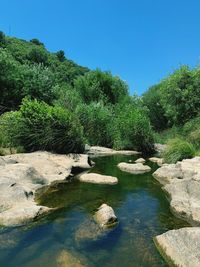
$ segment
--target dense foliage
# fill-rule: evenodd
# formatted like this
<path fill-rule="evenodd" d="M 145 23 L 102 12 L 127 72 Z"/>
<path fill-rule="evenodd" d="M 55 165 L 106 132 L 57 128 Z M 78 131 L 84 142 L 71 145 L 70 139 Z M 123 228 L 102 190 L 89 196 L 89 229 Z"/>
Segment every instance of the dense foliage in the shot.
<path fill-rule="evenodd" d="M 173 125 L 182 125 L 188 121 L 196 117 L 200 112 L 200 68 L 190 69 L 186 66 L 182 66 L 175 71 L 157 85 L 146 92 L 143 97 L 144 104 L 149 108 L 150 114 L 150 118 L 153 125 L 156 130 L 164 129 Z"/>
<path fill-rule="evenodd" d="M 109 72 L 104 72 L 98 69 L 91 71 L 87 68 L 78 65 L 71 60 L 67 59 L 63 50 L 53 53 L 48 52 L 43 43 L 39 40 L 34 38 L 29 41 L 22 40 L 5 36 L 1 31 L 0 34 L 0 110 L 3 114 L 0 118 L 0 146 L 9 147 L 22 147 L 27 151 L 33 151 L 39 149 L 44 149 L 61 153 L 74 152 L 79 152 L 83 151 L 83 147 L 86 142 L 91 145 L 99 145 L 121 149 L 136 149 L 148 153 L 153 152 L 153 136 L 147 110 L 142 104 L 139 98 L 129 96 L 127 84 L 118 77 L 114 76 Z"/>

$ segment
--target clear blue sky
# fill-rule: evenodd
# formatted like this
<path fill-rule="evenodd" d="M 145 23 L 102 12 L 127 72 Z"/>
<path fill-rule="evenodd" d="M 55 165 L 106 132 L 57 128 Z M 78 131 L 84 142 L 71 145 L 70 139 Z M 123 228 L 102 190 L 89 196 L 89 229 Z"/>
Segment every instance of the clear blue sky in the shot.
<path fill-rule="evenodd" d="M 25 39 L 37 38 L 44 42 L 47 48 L 51 51 L 64 50 L 68 58 L 72 59 L 79 64 L 94 69 L 98 67 L 104 70 L 110 70 L 113 74 L 118 75 L 129 84 L 131 93 L 136 92 L 140 94 L 145 91 L 148 87 L 156 83 L 170 72 L 181 64 L 188 64 L 193 67 L 199 63 L 200 49 L 200 0 L 194 0 L 80 0 L 1 0 L 0 30 L 4 31 L 6 34 Z"/>

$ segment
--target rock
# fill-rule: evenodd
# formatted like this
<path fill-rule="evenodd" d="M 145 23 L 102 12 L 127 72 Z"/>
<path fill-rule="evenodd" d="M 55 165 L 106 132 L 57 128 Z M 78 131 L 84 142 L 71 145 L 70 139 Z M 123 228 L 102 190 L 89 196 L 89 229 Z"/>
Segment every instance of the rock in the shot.
<path fill-rule="evenodd" d="M 102 175 L 95 173 L 85 173 L 78 176 L 79 181 L 88 183 L 101 184 L 109 184 L 111 185 L 116 184 L 118 183 L 118 179 L 115 177 L 110 176 Z"/>
<path fill-rule="evenodd" d="M 168 145 L 164 144 L 155 143 L 154 146 L 155 150 L 159 153 L 157 154 L 162 154 L 166 148 L 167 146 Z"/>
<path fill-rule="evenodd" d="M 0 157 L 0 193 L 0 225 L 10 226 L 17 225 L 22 225 L 29 222 L 50 211 L 54 210 L 47 207 L 37 205 L 35 201 L 35 194 L 38 189 L 42 187 L 47 186 L 65 181 L 69 175 L 73 166 L 80 166 L 80 168 L 85 170 L 89 168 L 88 159 L 88 155 L 59 155 L 46 152 L 36 152 L 32 153 L 13 154 L 8 156 Z"/>
<path fill-rule="evenodd" d="M 82 267 L 86 266 L 86 265 L 82 263 L 80 259 L 78 258 L 70 252 L 66 250 L 63 250 L 59 255 L 57 259 L 57 263 L 58 265 L 56 266 L 61 267 Z"/>
<path fill-rule="evenodd" d="M 156 170 L 153 174 L 154 178 L 163 185 L 165 185 L 169 183 L 174 179 L 176 178 L 178 179 L 182 179 L 182 172 L 180 168 L 176 168 L 178 167 L 174 164 L 169 164 L 171 165 L 164 165 L 160 168 Z"/>
<path fill-rule="evenodd" d="M 113 210 L 112 207 L 111 207 L 106 204 L 102 204 L 98 209 L 94 216 L 95 221 L 103 228 L 110 227 L 116 225 L 118 221 L 116 215 L 115 215 Z"/>
<path fill-rule="evenodd" d="M 108 148 L 97 146 L 94 146 L 90 147 L 90 148 L 87 153 L 90 155 L 97 156 L 102 156 L 119 155 L 134 155 L 141 154 L 140 152 L 134 151 L 124 150 L 118 151 Z"/>
<path fill-rule="evenodd" d="M 160 166 L 162 166 L 164 162 L 164 160 L 165 159 L 156 157 L 153 157 L 149 158 L 149 161 L 156 163 Z"/>
<path fill-rule="evenodd" d="M 188 222 L 193 225 L 200 225 L 200 178 L 200 157 L 196 157 L 192 159 L 187 159 L 182 161 L 175 164 L 164 165 L 156 171 L 153 175 L 164 187 L 162 188 L 168 195 L 172 212 L 178 217 L 182 218 Z"/>
<path fill-rule="evenodd" d="M 169 264 L 173 266 L 186 267 L 199 267 L 200 265 L 200 227 L 188 227 L 177 230 L 172 230 L 165 233 L 154 238 L 156 245 L 160 252 Z"/>
<path fill-rule="evenodd" d="M 80 224 L 80 225 L 77 229 L 75 233 L 75 239 L 77 243 L 79 243 L 83 241 L 95 241 L 104 234 L 104 232 L 100 226 L 92 220 L 87 220 Z"/>
<path fill-rule="evenodd" d="M 136 160 L 135 159 L 135 163 L 145 163 L 145 159 L 144 158 L 140 158 Z"/>
<path fill-rule="evenodd" d="M 118 166 L 120 170 L 131 173 L 136 174 L 141 174 L 151 171 L 151 168 L 149 166 L 145 165 L 144 165 L 141 163 L 137 163 L 133 164 L 127 163 L 122 162 L 117 165 Z"/>

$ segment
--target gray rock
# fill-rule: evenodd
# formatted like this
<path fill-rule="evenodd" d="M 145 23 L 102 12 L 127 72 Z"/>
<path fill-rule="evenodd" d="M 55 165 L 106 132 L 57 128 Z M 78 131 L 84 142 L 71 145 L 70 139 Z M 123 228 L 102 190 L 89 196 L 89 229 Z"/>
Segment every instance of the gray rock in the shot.
<path fill-rule="evenodd" d="M 169 264 L 170 266 L 189 267 L 199 267 L 200 265 L 200 227 L 193 227 L 191 228 L 187 227 L 177 230 L 172 230 L 165 233 L 161 235 L 155 237 L 154 241 L 155 241 L 156 245 L 160 252 Z"/>
<path fill-rule="evenodd" d="M 118 221 L 113 209 L 109 206 L 106 204 L 102 204 L 98 209 L 94 216 L 95 221 L 103 228 L 110 227 L 116 225 L 117 221 Z"/>
<path fill-rule="evenodd" d="M 102 175 L 95 173 L 85 173 L 78 176 L 79 181 L 88 183 L 101 184 L 109 184 L 111 185 L 116 184 L 118 183 L 118 179 L 116 177 L 110 176 Z"/>
<path fill-rule="evenodd" d="M 120 170 L 131 173 L 136 174 L 141 174 L 151 171 L 151 168 L 149 167 L 150 166 L 144 165 L 141 163 L 137 163 L 133 164 L 127 163 L 122 162 L 117 165 Z"/>

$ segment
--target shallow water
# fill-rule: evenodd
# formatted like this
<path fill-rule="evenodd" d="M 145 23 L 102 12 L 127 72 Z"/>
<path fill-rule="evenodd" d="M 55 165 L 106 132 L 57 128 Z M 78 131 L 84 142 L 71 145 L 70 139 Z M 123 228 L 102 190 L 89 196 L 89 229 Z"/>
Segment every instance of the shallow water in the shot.
<path fill-rule="evenodd" d="M 46 217 L 28 226 L 9 229 L 0 229 L 0 267 L 53 267 L 60 266 L 55 262 L 61 251 L 66 250 L 70 252 L 86 266 L 105 267 L 158 267 L 167 266 L 157 251 L 153 242 L 153 237 L 169 230 L 186 226 L 186 223 L 174 217 L 169 210 L 169 204 L 157 181 L 152 177 L 151 173 L 156 170 L 157 165 L 152 163 L 147 162 L 152 168 L 152 172 L 141 175 L 135 175 L 126 173 L 119 170 L 116 165 L 120 162 L 127 162 L 137 158 L 132 156 L 119 156 L 104 157 L 93 159 L 96 164 L 92 171 L 103 174 L 116 176 L 119 180 L 118 185 L 100 185 L 80 183 L 76 181 L 69 183 L 64 183 L 52 189 L 47 191 L 43 197 L 37 200 L 42 204 L 51 207 L 59 207 L 59 209 Z M 102 203 L 106 203 L 112 206 L 119 220 L 119 224 L 116 228 L 112 229 L 96 238 L 95 237 L 96 232 L 91 223 L 91 218 L 95 211 Z M 95 236 L 87 239 L 83 238 L 89 233 Z"/>

